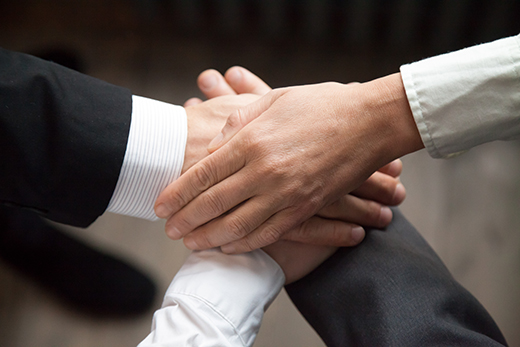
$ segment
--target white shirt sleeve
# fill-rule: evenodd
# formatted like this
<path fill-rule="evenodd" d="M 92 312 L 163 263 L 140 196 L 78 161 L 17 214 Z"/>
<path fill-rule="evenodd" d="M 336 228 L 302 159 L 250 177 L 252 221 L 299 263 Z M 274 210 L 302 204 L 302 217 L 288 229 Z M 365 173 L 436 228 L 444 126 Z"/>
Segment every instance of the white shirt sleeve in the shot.
<path fill-rule="evenodd" d="M 139 347 L 175 346 L 218 347 L 252 346 L 259 330 L 264 313 L 280 291 L 285 280 L 283 272 L 277 263 L 262 250 L 236 255 L 227 255 L 216 249 L 194 252 L 188 258 L 173 280 L 167 291 L 161 308 L 154 313 L 151 333 L 140 343 Z"/>
<path fill-rule="evenodd" d="M 126 152 L 118 181 L 109 205 L 106 211 L 151 220 L 157 219 L 153 209 L 155 200 L 168 184 L 174 181 L 180 176 L 183 164 L 187 137 L 187 116 L 183 107 L 133 95 L 132 100 L 132 116 Z"/>
<path fill-rule="evenodd" d="M 508 140 L 520 138 L 520 36 L 503 39 L 427 59 L 411 64 L 401 66 L 401 73 L 409 103 L 424 144 L 432 157 L 451 157 L 480 144 L 496 140 Z"/>

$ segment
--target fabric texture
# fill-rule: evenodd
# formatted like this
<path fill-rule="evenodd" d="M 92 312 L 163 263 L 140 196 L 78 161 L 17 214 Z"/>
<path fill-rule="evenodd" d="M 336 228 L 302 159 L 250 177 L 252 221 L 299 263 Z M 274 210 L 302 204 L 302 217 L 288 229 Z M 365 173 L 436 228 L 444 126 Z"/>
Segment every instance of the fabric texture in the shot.
<path fill-rule="evenodd" d="M 151 334 L 138 346 L 177 346 L 218 347 L 252 346 L 259 330 L 264 313 L 283 287 L 285 276 L 276 262 L 260 249 L 248 253 L 236 255 L 227 255 L 216 249 L 206 251 L 193 252 L 188 258 L 173 280 L 165 295 L 162 307 L 154 315 Z"/>
<path fill-rule="evenodd" d="M 132 99 L 132 118 L 126 151 L 120 175 L 113 195 L 106 211 L 151 220 L 157 220 L 153 207 L 156 199 L 163 190 L 180 176 L 183 165 L 187 136 L 187 116 L 183 107 L 170 104 L 134 95 Z"/>
<path fill-rule="evenodd" d="M 481 144 L 497 140 L 520 139 L 520 36 L 515 36 L 445 54 L 402 66 L 401 73 L 409 103 L 424 144 L 430 155 L 436 158 L 450 158 Z"/>
<path fill-rule="evenodd" d="M 427 243 L 397 209 L 393 209 L 394 218 L 387 230 L 368 229 L 366 237 L 360 246 L 353 248 L 342 248 L 308 276 L 286 287 L 287 292 L 298 309 L 329 347 L 360 346 L 469 346 L 503 346 L 507 344 L 496 324 L 479 302 L 453 278 L 440 259 Z"/>
<path fill-rule="evenodd" d="M 123 161 L 129 132 L 132 102 L 130 91 L 101 81 L 55 64 L 27 55 L 0 49 L 0 152 L 2 156 L 0 171 L 0 203 L 10 206 L 30 209 L 51 220 L 82 227 L 86 227 L 105 211 L 115 188 Z"/>

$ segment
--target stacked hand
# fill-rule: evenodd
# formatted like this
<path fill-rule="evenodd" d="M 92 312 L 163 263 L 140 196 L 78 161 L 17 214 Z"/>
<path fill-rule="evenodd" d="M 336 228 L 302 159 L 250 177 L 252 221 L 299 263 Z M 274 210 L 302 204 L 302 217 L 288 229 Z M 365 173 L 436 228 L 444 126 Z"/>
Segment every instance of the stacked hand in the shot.
<path fill-rule="evenodd" d="M 291 136 L 300 139 L 319 131 L 319 120 L 302 134 L 291 133 L 280 139 L 273 137 L 277 129 L 285 129 L 290 132 L 293 127 L 298 128 L 299 119 L 278 114 L 269 119 L 275 126 L 266 121 L 255 124 L 255 113 L 236 112 L 226 121 L 227 116 L 238 107 L 270 92 L 270 88 L 256 76 L 243 68 L 235 67 L 229 70 L 224 77 L 214 70 L 207 70 L 199 76 L 199 86 L 206 96 L 213 99 L 203 103 L 200 99 L 191 99 L 186 102 L 188 117 L 188 150 L 183 171 L 187 170 L 186 175 L 166 189 L 158 199 L 156 212 L 162 217 L 169 217 L 166 227 L 168 235 L 175 240 L 183 237 L 188 248 L 199 249 L 222 246 L 224 251 L 247 251 L 270 244 L 279 239 L 298 241 L 278 243 L 264 249 L 280 263 L 284 269 L 303 269 L 314 268 L 333 252 L 337 246 L 352 246 L 361 242 L 365 233 L 360 225 L 382 227 L 390 223 L 392 217 L 391 210 L 385 205 L 396 205 L 404 201 L 405 191 L 397 178 L 402 170 L 402 164 L 398 159 L 383 167 L 368 178 L 349 194 L 340 196 L 320 209 L 309 219 L 292 216 L 299 215 L 298 208 L 284 208 L 281 215 L 266 224 L 261 210 L 270 204 L 269 198 L 259 199 L 263 195 L 247 197 L 253 186 L 269 189 L 269 177 L 276 176 L 276 162 L 288 157 L 294 161 L 286 168 L 297 173 L 305 174 L 301 167 L 309 167 L 307 160 L 296 165 L 291 152 L 298 151 L 298 141 L 291 141 Z M 211 139 L 225 123 L 220 142 L 209 149 L 214 152 L 207 160 L 222 154 L 209 163 L 218 166 L 234 160 L 244 153 L 251 153 L 252 143 L 258 147 L 260 139 L 266 140 L 266 147 L 260 149 L 266 156 L 242 162 L 259 168 L 251 177 L 246 177 L 242 184 L 228 186 L 224 196 L 207 191 L 189 204 L 184 199 L 188 191 L 205 190 L 209 187 L 198 186 L 207 178 L 201 176 L 201 162 L 188 171 L 196 162 L 209 154 L 207 148 Z M 288 227 L 284 232 L 265 238 L 257 231 L 241 242 L 244 246 L 232 249 L 228 243 L 241 238 L 263 223 L 266 228 L 279 220 Z M 310 186 L 301 188 L 312 203 L 322 197 L 319 191 L 327 189 L 326 179 L 318 191 L 312 188 L 313 182 L 306 181 Z M 289 270 L 288 278 L 292 280 L 309 271 Z M 269 94 L 265 98 L 248 106 L 252 110 L 262 106 Z M 240 138 L 233 147 L 225 145 L 234 135 L 238 138 L 243 133 Z M 173 202 L 178 208 L 187 205 L 172 215 L 168 214 Z M 283 156 L 276 152 L 281 148 L 268 149 L 270 141 L 282 148 Z M 283 182 L 301 182 L 299 177 L 293 176 Z M 253 210 L 243 215 L 235 215 L 246 207 Z M 289 256 L 293 253 L 302 255 L 316 253 L 314 257 Z M 327 153 L 307 153 L 312 159 Z M 282 195 L 283 191 L 271 190 L 272 196 Z M 213 119 L 210 115 L 216 108 L 219 116 Z M 329 171 L 328 179 L 334 179 L 334 171 Z M 256 234 L 261 235 L 259 242 L 252 237 Z M 165 213 L 158 206 L 168 207 Z M 344 88 L 353 88 L 358 85 L 348 85 Z M 303 245 L 302 243 L 322 245 L 318 246 Z M 264 164 L 270 169 L 259 169 Z M 248 123 L 257 125 L 249 128 Z M 202 136 L 201 132 L 212 134 Z M 333 147 L 329 152 L 337 152 Z M 303 259 L 309 260 L 305 266 Z M 233 202 L 238 197 L 239 203 Z"/>

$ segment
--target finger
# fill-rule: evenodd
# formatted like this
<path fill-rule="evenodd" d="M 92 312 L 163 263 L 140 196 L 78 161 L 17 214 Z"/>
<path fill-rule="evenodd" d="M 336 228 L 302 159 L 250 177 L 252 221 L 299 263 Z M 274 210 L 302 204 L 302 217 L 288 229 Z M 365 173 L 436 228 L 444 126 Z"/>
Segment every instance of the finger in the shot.
<path fill-rule="evenodd" d="M 239 94 L 246 93 L 250 93 L 259 95 L 263 95 L 268 93 L 271 89 L 264 81 L 254 74 L 248 70 L 244 68 L 239 66 L 235 66 L 228 69 L 224 76 L 228 84 Z"/>
<path fill-rule="evenodd" d="M 155 203 L 155 213 L 160 218 L 166 218 L 179 211 L 196 197 L 209 188 L 241 169 L 245 164 L 245 160 L 238 149 L 230 146 L 230 150 L 212 155 L 205 158 L 191 168 L 178 179 L 172 183 L 162 191 Z M 242 190 L 243 187 L 233 187 L 233 189 Z M 219 211 L 222 213 L 226 211 Z"/>
<path fill-rule="evenodd" d="M 371 200 L 365 200 L 349 194 L 339 199 L 333 203 L 321 209 L 315 216 L 352 223 L 365 226 L 381 228 L 386 227 L 391 221 L 393 216 L 391 209 Z"/>
<path fill-rule="evenodd" d="M 203 192 L 180 210 L 169 218 L 165 226 L 165 231 L 169 237 L 176 240 L 185 236 L 197 228 L 227 212 L 251 197 L 253 194 L 248 188 L 252 186 L 240 171 L 234 175 L 232 180 L 226 179 L 222 181 Z M 217 233 L 223 233 L 219 229 L 215 229 Z M 255 227 L 243 232 L 249 232 L 255 228 Z M 233 239 L 238 239 L 238 236 Z"/>
<path fill-rule="evenodd" d="M 237 110 L 231 114 L 222 130 L 210 143 L 207 149 L 212 153 L 225 144 L 241 129 L 268 109 L 274 102 L 278 98 L 285 93 L 289 89 L 285 88 L 273 91 L 269 93 L 255 102 L 252 103 L 243 108 Z"/>
<path fill-rule="evenodd" d="M 221 246 L 244 237 L 263 223 L 276 212 L 274 206 L 261 197 L 254 197 L 246 202 L 248 204 L 243 204 L 228 214 L 209 222 L 186 236 L 183 241 L 187 248 L 193 250 L 202 250 L 211 248 Z M 271 206 L 271 208 L 262 214 L 257 213 L 266 206 Z"/>
<path fill-rule="evenodd" d="M 400 159 L 396 159 L 378 170 L 380 172 L 389 175 L 393 177 L 398 177 L 402 173 L 403 165 L 402 161 Z"/>
<path fill-rule="evenodd" d="M 312 217 L 308 220 L 286 228 L 287 232 L 279 228 L 281 222 L 286 220 L 286 226 L 295 223 L 288 217 L 292 212 L 287 213 L 286 209 L 271 218 L 260 227 L 245 237 L 237 241 L 222 246 L 221 249 L 224 253 L 233 254 L 248 252 L 271 244 L 281 239 L 322 245 L 342 247 L 355 245 L 362 241 L 365 234 L 364 229 L 356 225 L 335 220 L 324 219 L 317 217 Z"/>
<path fill-rule="evenodd" d="M 267 246 L 281 239 L 284 234 L 303 222 L 295 217 L 295 213 L 294 208 L 287 208 L 278 212 L 269 218 L 269 219 L 256 229 L 241 239 L 221 246 L 221 250 L 225 253 L 234 254 L 243 253 Z"/>
<path fill-rule="evenodd" d="M 209 69 L 202 72 L 199 76 L 197 80 L 198 85 L 200 90 L 204 93 L 206 97 L 210 99 L 216 97 L 226 95 L 236 95 L 236 93 L 233 89 L 219 72 L 213 69 Z"/>
<path fill-rule="evenodd" d="M 251 197 L 251 192 L 246 188 L 240 189 L 240 187 L 248 187 L 247 183 L 239 173 L 233 176 L 233 186 L 229 185 L 229 180 L 225 180 L 212 187 L 199 195 L 179 211 L 170 217 L 166 223 L 165 230 L 168 236 L 172 239 L 177 240 L 187 235 L 191 232 L 212 220 L 220 216 Z M 234 225 L 226 228 L 212 228 L 211 232 L 220 235 L 224 233 L 229 229 L 231 233 L 236 233 L 243 232 L 239 237 L 232 235 L 226 236 L 232 240 L 243 237 L 248 232 L 255 229 L 256 225 L 250 229 L 246 229 L 249 225 L 245 220 L 243 224 L 241 218 L 234 218 L 229 221 Z M 205 249 L 215 247 L 216 245 L 200 242 L 201 247 L 192 249 Z"/>
<path fill-rule="evenodd" d="M 284 234 L 283 239 L 309 244 L 317 245 L 343 247 L 348 247 L 357 245 L 365 238 L 365 231 L 361 226 L 336 220 L 330 220 L 314 216 L 297 227 L 290 230 L 288 233 Z"/>
<path fill-rule="evenodd" d="M 184 104 L 183 106 L 186 108 L 187 107 L 193 106 L 199 104 L 203 102 L 200 98 L 193 97 L 193 98 L 188 99 Z"/>
<path fill-rule="evenodd" d="M 351 193 L 351 194 L 361 198 L 375 201 L 385 205 L 394 206 L 399 204 L 406 198 L 406 191 L 403 184 L 397 179 L 380 172 L 375 172 L 360 186 Z"/>

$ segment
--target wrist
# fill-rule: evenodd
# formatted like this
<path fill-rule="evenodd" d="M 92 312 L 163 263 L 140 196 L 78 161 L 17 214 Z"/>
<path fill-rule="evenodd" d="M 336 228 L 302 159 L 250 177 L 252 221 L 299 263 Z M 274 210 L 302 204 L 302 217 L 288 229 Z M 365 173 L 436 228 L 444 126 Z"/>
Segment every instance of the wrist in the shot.
<path fill-rule="evenodd" d="M 396 73 L 363 84 L 369 90 L 366 101 L 369 114 L 374 117 L 374 120 L 379 133 L 379 146 L 377 147 L 381 153 L 385 153 L 384 163 L 385 163 L 424 148 L 424 146 L 410 107 L 400 73 Z"/>

